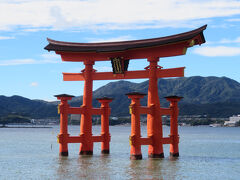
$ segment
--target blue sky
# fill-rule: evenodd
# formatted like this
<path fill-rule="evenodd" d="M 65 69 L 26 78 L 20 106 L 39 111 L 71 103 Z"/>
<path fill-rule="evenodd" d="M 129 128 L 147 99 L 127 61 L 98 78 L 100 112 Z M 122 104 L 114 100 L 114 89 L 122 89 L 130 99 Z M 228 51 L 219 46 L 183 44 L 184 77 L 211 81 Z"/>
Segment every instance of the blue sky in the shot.
<path fill-rule="evenodd" d="M 51 52 L 44 51 L 44 47 L 48 44 L 46 38 L 48 37 L 52 39 L 63 41 L 84 42 L 119 41 L 160 37 L 188 31 L 192 30 L 208 23 L 208 26 L 204 33 L 207 42 L 201 46 L 196 46 L 189 48 L 185 56 L 181 56 L 165 58 L 160 59 L 159 65 L 165 68 L 178 67 L 186 66 L 185 73 L 185 77 L 194 76 L 215 76 L 220 77 L 225 76 L 240 82 L 240 1 L 234 0 L 183 0 L 179 1 L 175 0 L 122 0 L 120 1 L 110 0 L 5 0 L 0 0 L 0 95 L 10 96 L 14 95 L 18 95 L 33 99 L 55 100 L 53 95 L 62 93 L 66 93 L 78 96 L 83 94 L 83 82 L 66 82 L 62 81 L 62 72 L 80 72 L 83 68 L 83 63 L 62 62 L 60 57 Z M 144 60 L 131 60 L 129 67 L 130 70 L 141 70 L 149 64 Z M 94 68 L 100 71 L 111 71 L 111 66 L 110 62 L 100 62 L 95 64 Z M 96 89 L 110 81 L 94 81 L 94 89 Z M 140 82 L 144 80 L 132 80 L 135 82 Z"/>

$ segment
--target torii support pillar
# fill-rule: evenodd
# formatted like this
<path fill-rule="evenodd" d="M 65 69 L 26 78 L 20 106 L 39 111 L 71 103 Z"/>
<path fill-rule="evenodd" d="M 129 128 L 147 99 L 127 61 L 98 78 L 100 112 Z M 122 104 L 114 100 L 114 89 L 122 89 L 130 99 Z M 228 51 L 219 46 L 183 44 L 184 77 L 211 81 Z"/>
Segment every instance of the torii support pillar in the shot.
<path fill-rule="evenodd" d="M 139 93 L 135 92 L 131 93 L 126 94 L 131 101 L 130 108 L 129 108 L 131 116 L 131 136 L 129 137 L 131 149 L 130 150 L 130 159 L 135 160 L 142 159 L 141 146 L 141 137 L 140 118 L 140 99 L 144 97 L 146 94 Z"/>
<path fill-rule="evenodd" d="M 162 138 L 163 138 L 162 126 L 162 122 L 160 108 L 160 103 L 158 93 L 158 81 L 157 72 L 159 68 L 162 68 L 157 64 L 159 60 L 160 59 L 156 57 L 147 58 L 150 63 L 149 67 L 149 79 L 148 100 L 148 108 L 153 107 L 154 110 L 153 113 L 147 115 L 147 131 L 148 137 L 152 138 L 152 143 L 153 144 L 149 145 L 148 154 L 149 158 L 162 158 L 164 157 L 163 146 Z"/>
<path fill-rule="evenodd" d="M 179 157 L 179 150 L 178 146 L 179 142 L 178 125 L 178 116 L 179 112 L 178 105 L 178 101 L 179 101 L 184 97 L 172 96 L 166 96 L 168 97 L 164 97 L 170 102 L 171 115 L 170 122 L 170 135 L 169 135 L 171 140 L 170 147 L 170 157 Z"/>
<path fill-rule="evenodd" d="M 60 132 L 58 136 L 58 141 L 60 145 L 59 148 L 59 155 L 64 156 L 68 156 L 68 140 L 69 136 L 68 131 L 68 111 L 69 107 L 68 100 L 71 100 L 73 96 L 65 94 L 59 94 L 61 95 L 56 95 L 54 96 L 58 98 L 57 99 L 61 101 L 61 102 L 58 107 L 59 108 L 58 111 L 60 114 Z"/>
<path fill-rule="evenodd" d="M 86 60 L 85 62 L 84 60 L 85 69 L 82 71 L 84 75 L 84 84 L 83 101 L 82 108 L 84 108 L 84 112 L 81 116 L 80 136 L 83 138 L 83 142 L 80 145 L 80 149 L 79 154 L 82 155 L 91 155 L 93 154 L 93 150 L 92 131 L 92 112 L 91 114 L 92 106 L 92 95 L 93 81 L 92 77 L 94 61 L 92 61 Z"/>
<path fill-rule="evenodd" d="M 111 137 L 109 131 L 109 122 L 110 110 L 109 103 L 112 102 L 113 99 L 112 98 L 104 97 L 103 98 L 99 98 L 97 99 L 101 104 L 102 113 L 101 116 L 101 135 L 103 138 L 103 140 L 101 146 L 101 153 L 104 154 L 109 154 L 109 148 L 110 150 L 109 144 Z"/>

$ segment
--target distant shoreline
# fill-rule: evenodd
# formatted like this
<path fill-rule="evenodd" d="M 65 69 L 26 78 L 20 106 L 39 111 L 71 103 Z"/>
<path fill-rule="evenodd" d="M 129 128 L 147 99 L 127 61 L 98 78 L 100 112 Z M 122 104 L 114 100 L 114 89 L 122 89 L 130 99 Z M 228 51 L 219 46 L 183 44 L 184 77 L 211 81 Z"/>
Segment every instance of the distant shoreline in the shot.
<path fill-rule="evenodd" d="M 48 126 L 44 127 L 43 125 L 43 127 L 39 126 L 34 126 L 36 127 L 32 126 L 15 126 L 17 127 L 11 126 L 0 126 L 0 128 L 53 128 Z"/>

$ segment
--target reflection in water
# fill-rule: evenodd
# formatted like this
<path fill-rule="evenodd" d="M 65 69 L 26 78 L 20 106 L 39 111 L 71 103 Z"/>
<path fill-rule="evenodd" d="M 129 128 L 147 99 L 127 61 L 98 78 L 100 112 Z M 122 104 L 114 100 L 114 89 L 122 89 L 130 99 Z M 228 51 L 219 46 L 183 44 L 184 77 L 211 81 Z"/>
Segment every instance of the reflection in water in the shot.
<path fill-rule="evenodd" d="M 132 160 L 130 163 L 129 170 L 127 167 L 126 173 L 129 175 L 130 179 L 161 179 L 159 180 L 166 179 L 178 179 L 177 175 L 179 170 L 178 165 L 178 159 L 176 158 L 172 158 L 170 159 L 167 158 L 163 159 L 149 159 L 137 161 L 136 160 Z"/>
<path fill-rule="evenodd" d="M 87 156 L 79 156 L 79 158 L 73 157 L 72 158 L 66 157 L 59 157 L 57 175 L 58 179 L 75 179 L 76 177 L 80 179 L 112 179 L 114 176 L 114 179 L 161 179 L 159 180 L 166 179 L 178 179 L 179 169 L 178 163 L 179 159 L 178 158 L 174 158 L 154 159 L 132 160 L 126 159 L 124 164 L 122 158 L 111 157 L 111 155 L 101 155 Z"/>
<path fill-rule="evenodd" d="M 92 161 L 92 156 L 84 155 L 83 156 L 79 156 L 78 160 L 77 164 L 78 162 L 78 167 L 76 168 L 77 176 L 77 177 L 86 179 L 87 177 L 91 175 L 93 178 L 96 174 L 95 175 L 96 171 L 92 171 L 92 169 L 94 165 Z"/>
<path fill-rule="evenodd" d="M 99 155 L 101 156 L 80 156 L 78 160 L 78 169 L 77 167 L 78 175 L 76 175 L 80 178 L 95 179 L 108 179 L 111 165 L 110 166 L 111 160 L 109 157 L 110 156 L 105 156 Z"/>
<path fill-rule="evenodd" d="M 130 161 L 130 166 L 128 167 L 130 167 L 127 172 L 129 175 L 130 178 L 131 176 L 131 179 L 141 179 L 143 178 L 142 173 L 144 174 L 146 173 L 143 173 L 144 168 L 143 170 L 142 166 L 143 166 L 142 160 L 130 160 L 132 161 L 128 160 Z"/>
<path fill-rule="evenodd" d="M 169 156 L 169 160 L 174 162 L 178 161 L 179 157 L 175 157 Z"/>
<path fill-rule="evenodd" d="M 154 178 L 163 179 L 163 174 L 162 165 L 163 159 L 148 159 L 147 164 L 147 169 L 148 169 L 147 173 L 151 180 L 152 179 L 156 179 Z"/>
<path fill-rule="evenodd" d="M 169 165 L 171 168 L 171 173 L 167 173 L 170 174 L 171 174 L 171 179 L 179 179 L 178 175 L 179 173 L 179 157 L 173 157 L 169 156 L 169 160 L 168 160 L 170 165 Z"/>
<path fill-rule="evenodd" d="M 71 177 L 71 173 L 69 173 L 69 167 L 71 167 L 72 166 L 70 162 L 68 157 L 60 156 L 59 155 L 58 164 L 57 175 L 58 179 L 67 179 Z"/>
<path fill-rule="evenodd" d="M 59 157 L 57 175 L 58 179 L 76 179 L 77 176 L 80 179 L 109 179 L 110 175 L 109 172 L 111 172 L 111 167 L 110 162 L 111 164 L 111 159 L 107 156 L 89 156 L 83 155 L 85 156 L 79 156 L 78 160 L 76 157 L 71 158 L 67 157 Z"/>

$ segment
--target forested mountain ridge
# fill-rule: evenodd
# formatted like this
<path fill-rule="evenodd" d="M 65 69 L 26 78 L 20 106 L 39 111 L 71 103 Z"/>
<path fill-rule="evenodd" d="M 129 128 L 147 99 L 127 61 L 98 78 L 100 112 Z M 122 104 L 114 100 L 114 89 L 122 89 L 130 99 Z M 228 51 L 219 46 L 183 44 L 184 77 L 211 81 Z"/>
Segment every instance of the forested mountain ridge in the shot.
<path fill-rule="evenodd" d="M 240 113 L 240 83 L 227 77 L 205 77 L 196 76 L 192 77 L 175 78 L 165 79 L 158 79 L 159 95 L 161 106 L 167 107 L 168 105 L 164 98 L 166 96 L 173 95 L 184 96 L 180 103 L 180 114 L 207 114 L 211 116 L 225 116 L 225 117 Z M 125 94 L 134 91 L 147 93 L 148 89 L 148 80 L 141 83 L 136 83 L 120 80 L 122 81 L 111 82 L 99 88 L 93 92 L 93 106 L 98 107 L 101 105 L 95 99 L 104 96 L 115 98 L 110 105 L 112 109 L 112 116 L 123 116 L 128 115 L 128 109 L 130 101 Z M 0 117 L 11 113 L 15 113 L 35 118 L 58 117 L 57 113 L 56 102 L 51 103 L 40 100 L 32 100 L 19 96 L 5 97 L 7 96 L 0 96 Z M 80 106 L 82 103 L 82 96 L 74 97 L 70 104 L 73 106 Z M 142 105 L 146 105 L 147 99 L 147 95 L 142 100 Z"/>

